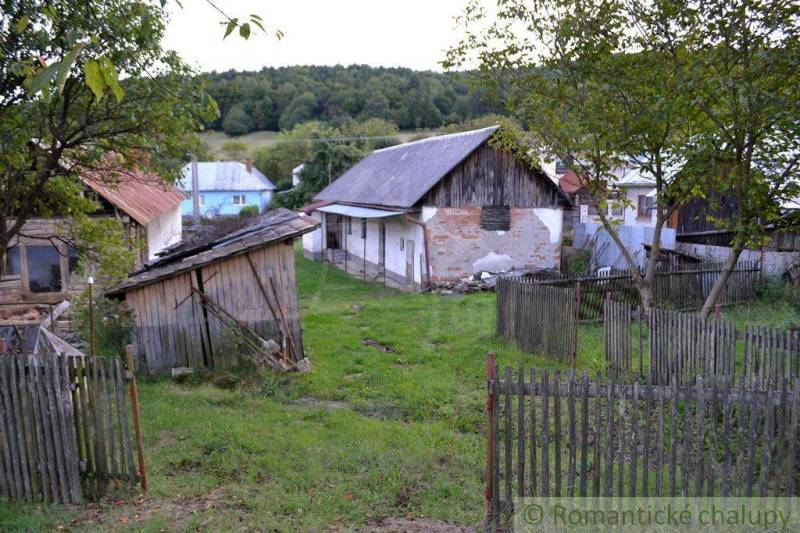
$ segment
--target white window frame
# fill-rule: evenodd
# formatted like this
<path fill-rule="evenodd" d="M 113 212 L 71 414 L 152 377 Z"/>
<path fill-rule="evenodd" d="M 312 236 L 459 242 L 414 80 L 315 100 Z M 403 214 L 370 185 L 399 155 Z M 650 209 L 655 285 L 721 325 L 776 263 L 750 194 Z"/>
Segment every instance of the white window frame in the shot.
<path fill-rule="evenodd" d="M 205 199 L 203 194 L 199 194 L 201 195 L 198 195 L 198 205 L 201 206 L 205 206 Z"/>
<path fill-rule="evenodd" d="M 247 205 L 247 202 L 246 195 L 242 194 L 235 194 L 237 195 L 233 195 L 232 199 L 233 205 L 238 206 L 243 206 Z M 241 199 L 241 202 L 237 202 L 237 199 Z"/>

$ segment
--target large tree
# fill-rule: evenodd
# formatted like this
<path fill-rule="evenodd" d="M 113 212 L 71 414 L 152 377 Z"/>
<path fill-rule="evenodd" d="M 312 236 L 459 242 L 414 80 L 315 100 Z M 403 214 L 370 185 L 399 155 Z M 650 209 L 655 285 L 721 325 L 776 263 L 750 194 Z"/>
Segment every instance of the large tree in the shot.
<path fill-rule="evenodd" d="M 785 164 L 777 175 L 758 174 L 756 160 L 745 161 L 743 142 L 762 145 L 762 162 L 791 152 L 797 113 L 797 13 L 788 7 L 773 14 L 768 6 L 743 7 L 751 2 L 694 3 L 605 1 L 600 3 L 554 0 L 500 0 L 493 15 L 472 2 L 465 13 L 466 37 L 448 53 L 447 66 L 462 66 L 476 60 L 481 80 L 507 103 L 508 107 L 534 134 L 544 155 L 568 160 L 585 182 L 606 230 L 621 250 L 646 308 L 653 304 L 653 286 L 662 229 L 676 208 L 688 200 L 715 191 L 736 190 L 741 197 L 738 219 L 732 223 L 736 237 L 725 270 L 702 310 L 710 310 L 743 246 L 759 233 L 765 209 L 777 217 L 779 200 L 795 194 L 793 163 Z M 617 184 L 620 167 L 633 162 L 655 181 L 658 197 L 655 207 L 655 228 L 650 257 L 644 273 L 640 273 L 630 252 L 622 245 L 615 221 L 607 218 L 605 208 Z"/>
<path fill-rule="evenodd" d="M 160 2 L 101 0 L 72 1 L 62 0 L 5 0 L 0 18 L 0 203 L 0 265 L 6 251 L 28 218 L 58 204 L 67 213 L 82 209 L 77 177 L 86 172 L 111 182 L 135 167 L 145 165 L 170 181 L 191 142 L 191 135 L 216 109 L 215 102 L 190 81 L 191 72 L 175 53 L 163 50 L 160 43 L 168 20 Z"/>

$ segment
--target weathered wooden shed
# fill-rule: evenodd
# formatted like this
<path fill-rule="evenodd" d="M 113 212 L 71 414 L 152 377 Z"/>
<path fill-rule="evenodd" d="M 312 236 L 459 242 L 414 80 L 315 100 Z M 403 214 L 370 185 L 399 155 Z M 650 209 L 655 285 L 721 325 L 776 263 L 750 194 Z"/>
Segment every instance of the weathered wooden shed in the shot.
<path fill-rule="evenodd" d="M 123 298 L 135 315 L 134 349 L 141 368 L 152 374 L 166 373 L 177 367 L 227 369 L 238 361 L 236 337 L 229 324 L 240 325 L 264 341 L 273 340 L 283 347 L 283 356 L 292 363 L 304 358 L 295 274 L 294 238 L 317 228 L 318 223 L 310 217 L 283 209 L 276 209 L 258 217 L 243 227 L 217 238 L 204 238 L 178 246 L 170 253 L 152 262 L 106 293 L 108 297 Z"/>

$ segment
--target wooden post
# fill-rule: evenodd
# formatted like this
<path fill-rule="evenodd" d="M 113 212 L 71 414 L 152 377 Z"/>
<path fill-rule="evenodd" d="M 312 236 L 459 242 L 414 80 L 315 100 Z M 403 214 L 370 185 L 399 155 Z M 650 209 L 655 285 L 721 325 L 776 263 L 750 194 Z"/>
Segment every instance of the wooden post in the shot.
<path fill-rule="evenodd" d="M 718 302 L 715 306 L 715 311 L 714 309 L 715 317 L 718 321 L 721 317 L 721 304 L 719 303 Z"/>
<path fill-rule="evenodd" d="M 95 342 L 94 321 L 93 298 L 93 292 L 92 290 L 94 282 L 93 277 L 88 277 L 88 295 L 89 303 L 88 301 L 89 311 L 89 340 L 90 356 L 95 356 Z"/>
<path fill-rule="evenodd" d="M 580 320 L 582 291 L 581 293 L 581 282 L 577 281 L 575 285 L 575 300 L 576 304 L 575 317 L 575 328 L 574 343 L 572 353 L 571 367 L 575 368 L 577 358 L 578 340 L 578 332 Z"/>
<path fill-rule="evenodd" d="M 490 350 L 487 354 L 486 364 L 487 376 L 487 399 L 486 403 L 487 421 L 486 473 L 485 486 L 485 521 L 488 525 L 493 519 L 493 506 L 494 468 L 494 451 L 493 447 L 494 443 L 494 400 L 491 383 L 496 379 L 495 372 L 495 353 Z"/>
<path fill-rule="evenodd" d="M 126 363 L 128 374 L 127 376 L 130 381 L 129 390 L 132 407 L 132 412 L 137 449 L 139 468 L 142 491 L 147 492 L 147 488 L 146 469 L 143 448 L 141 426 L 140 413 L 133 358 L 133 347 L 127 344 L 125 348 L 126 354 Z"/>

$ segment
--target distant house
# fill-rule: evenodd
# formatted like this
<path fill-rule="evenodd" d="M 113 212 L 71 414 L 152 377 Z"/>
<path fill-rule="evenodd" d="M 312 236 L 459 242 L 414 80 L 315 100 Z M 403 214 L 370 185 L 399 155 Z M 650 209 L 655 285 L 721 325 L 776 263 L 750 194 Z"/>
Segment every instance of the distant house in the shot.
<path fill-rule="evenodd" d="M 641 171 L 639 167 L 630 166 L 618 168 L 614 172 L 616 177 L 605 213 L 608 218 L 614 220 L 621 220 L 624 226 L 635 226 L 654 227 L 656 218 L 654 208 L 656 197 L 655 181 Z M 582 223 L 592 223 L 599 222 L 599 217 L 596 209 L 589 200 L 589 192 L 584 186 L 579 175 L 573 170 L 568 170 L 560 176 L 559 185 L 562 191 L 572 199 L 575 205 L 575 221 Z M 627 200 L 626 205 L 614 205 L 613 199 L 620 199 Z"/>
<path fill-rule="evenodd" d="M 134 351 L 141 369 L 150 374 L 164 374 L 176 367 L 225 369 L 237 364 L 242 351 L 236 341 L 246 334 L 250 345 L 263 346 L 270 339 L 279 345 L 288 363 L 295 363 L 304 358 L 295 276 L 293 239 L 317 228 L 318 222 L 310 217 L 283 209 L 275 209 L 255 218 L 243 220 L 241 224 L 224 230 L 223 234 L 199 235 L 178 245 L 106 293 L 107 297 L 123 299 L 135 315 Z"/>
<path fill-rule="evenodd" d="M 206 217 L 237 215 L 244 206 L 257 206 L 260 212 L 269 206 L 273 193 L 276 189 L 274 184 L 247 160 L 245 163 L 234 161 L 223 161 L 190 163 L 184 166 L 178 186 L 187 196 L 181 206 L 181 211 L 184 216 L 193 215 L 192 182 L 192 167 L 196 165 L 199 196 L 199 205 L 200 215 Z"/>
<path fill-rule="evenodd" d="M 4 273 L 0 281 L 0 304 L 47 304 L 56 303 L 69 298 L 70 293 L 84 289 L 85 279 L 74 275 L 78 262 L 77 251 L 68 244 L 70 220 L 66 218 L 35 218 L 27 220 L 20 233 L 7 250 Z M 82 177 L 87 193 L 96 195 L 101 207 L 93 216 L 114 217 L 121 220 L 133 239 L 143 244 L 138 261 L 141 265 L 181 239 L 182 231 L 180 205 L 186 196 L 174 187 L 164 185 L 159 177 L 139 172 L 132 175 L 120 175 L 116 183 L 110 184 L 93 177 Z"/>
<path fill-rule="evenodd" d="M 496 126 L 473 131 L 430 138 L 374 151 L 320 192 L 304 210 L 322 222 L 322 228 L 303 237 L 304 254 L 309 258 L 329 260 L 353 273 L 383 277 L 394 284 L 410 288 L 424 286 L 427 282 L 453 280 L 485 270 L 495 271 L 511 267 L 556 268 L 560 261 L 563 209 L 571 203 L 543 172 L 521 163 L 513 154 L 493 148 L 489 142 L 496 130 Z"/>

